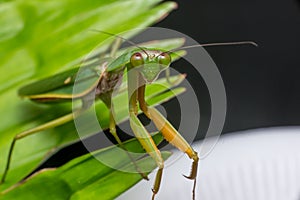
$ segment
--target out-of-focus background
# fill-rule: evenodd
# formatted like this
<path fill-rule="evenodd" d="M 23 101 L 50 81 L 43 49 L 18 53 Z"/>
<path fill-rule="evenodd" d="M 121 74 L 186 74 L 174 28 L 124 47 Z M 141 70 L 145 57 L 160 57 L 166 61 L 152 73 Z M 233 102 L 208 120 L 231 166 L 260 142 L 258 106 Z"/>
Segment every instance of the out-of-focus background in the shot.
<path fill-rule="evenodd" d="M 269 128 L 254 129 L 243 131 L 239 131 L 232 134 L 226 134 L 222 136 L 213 150 L 206 158 L 201 159 L 197 177 L 196 196 L 197 200 L 300 200 L 300 155 L 299 151 L 300 137 L 299 133 L 300 127 L 275 127 Z M 191 200 L 193 182 L 184 178 L 181 174 L 188 174 L 190 169 L 191 161 L 180 152 L 176 150 L 174 156 L 182 156 L 178 161 L 166 167 L 163 178 L 161 189 L 157 196 L 157 200 L 166 200 L 170 199 Z M 149 177 L 151 181 L 142 181 L 132 188 L 117 198 L 117 200 L 138 200 L 141 196 L 145 196 L 145 199 L 150 199 L 151 195 L 150 187 L 151 189 L 155 177 L 155 173 L 151 173 Z M 196 150 L 201 149 L 201 142 L 197 142 L 193 145 Z"/>
<path fill-rule="evenodd" d="M 261 127 L 289 125 L 300 125 L 300 119 L 300 60 L 299 56 L 300 48 L 300 3 L 296 0 L 279 0 L 247 1 L 240 0 L 220 1 L 214 1 L 204 0 L 187 2 L 183 0 L 178 0 L 179 8 L 168 17 L 157 25 L 179 31 L 188 35 L 201 43 L 236 41 L 250 40 L 256 42 L 260 47 L 254 48 L 250 46 L 214 47 L 206 48 L 216 64 L 222 76 L 225 86 L 227 98 L 227 115 L 223 133 Z M 194 71 L 186 69 L 184 59 L 175 64 L 177 70 L 187 74 L 187 78 L 193 85 L 198 94 L 201 111 L 202 126 L 198 138 L 203 137 L 210 112 L 210 102 L 205 84 L 198 77 L 194 77 Z"/>

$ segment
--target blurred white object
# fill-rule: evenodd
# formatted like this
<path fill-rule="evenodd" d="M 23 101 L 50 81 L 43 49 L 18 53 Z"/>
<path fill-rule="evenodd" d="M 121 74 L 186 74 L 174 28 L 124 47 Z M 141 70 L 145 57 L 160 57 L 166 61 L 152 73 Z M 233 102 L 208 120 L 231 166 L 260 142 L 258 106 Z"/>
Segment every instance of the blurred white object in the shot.
<path fill-rule="evenodd" d="M 196 194 L 196 199 L 203 200 L 300 200 L 300 127 L 278 127 L 276 128 L 266 128 L 236 132 L 233 134 L 227 134 L 221 137 L 219 141 L 213 150 L 204 160 L 200 160 L 198 172 Z M 170 200 L 174 199 L 185 200 L 191 200 L 191 194 L 193 182 L 183 177 L 182 174 L 189 174 L 192 161 L 185 156 L 183 156 L 164 170 L 163 178 L 160 190 L 156 197 L 157 200 Z M 120 200 L 130 200 L 151 199 L 152 194 L 151 189 L 154 181 L 155 173 L 151 173 L 149 177 L 150 181 L 142 181 L 116 199 Z M 193 145 L 196 150 L 200 150 L 201 140 Z M 175 156 L 182 152 L 174 151 Z"/>

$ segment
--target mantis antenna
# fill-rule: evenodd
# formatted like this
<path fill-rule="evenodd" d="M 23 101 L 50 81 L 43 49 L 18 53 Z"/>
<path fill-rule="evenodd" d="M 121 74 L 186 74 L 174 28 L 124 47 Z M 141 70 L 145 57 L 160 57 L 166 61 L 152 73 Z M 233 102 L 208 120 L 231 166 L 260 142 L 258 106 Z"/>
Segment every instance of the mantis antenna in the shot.
<path fill-rule="evenodd" d="M 111 33 L 104 31 L 95 29 L 91 29 L 91 31 L 99 32 L 104 34 L 112 36 L 123 40 L 129 44 L 130 44 L 134 46 L 135 46 L 140 49 L 148 56 L 149 56 L 147 52 L 141 47 L 134 42 L 130 40 L 116 34 Z"/>
<path fill-rule="evenodd" d="M 199 47 L 203 47 L 220 46 L 226 46 L 243 45 L 252 45 L 256 47 L 258 47 L 258 44 L 252 41 L 238 41 L 236 42 L 221 42 L 211 43 L 207 43 L 203 44 L 195 45 L 186 46 L 178 48 L 171 50 L 172 51 L 187 49 Z"/>
<path fill-rule="evenodd" d="M 206 43 L 197 45 L 193 45 L 187 46 L 182 47 L 167 51 L 165 53 L 174 51 L 178 50 L 191 49 L 189 48 L 203 47 L 220 46 L 227 46 L 244 45 L 252 45 L 256 47 L 258 47 L 258 44 L 252 41 L 239 41 L 235 42 L 224 42 Z M 134 42 L 130 40 L 116 34 L 111 33 L 104 31 L 95 29 L 91 29 L 91 31 L 99 32 L 104 34 L 109 35 L 114 37 L 119 38 L 132 45 L 137 47 L 143 51 L 146 55 L 148 55 L 146 51 L 144 49 Z"/>

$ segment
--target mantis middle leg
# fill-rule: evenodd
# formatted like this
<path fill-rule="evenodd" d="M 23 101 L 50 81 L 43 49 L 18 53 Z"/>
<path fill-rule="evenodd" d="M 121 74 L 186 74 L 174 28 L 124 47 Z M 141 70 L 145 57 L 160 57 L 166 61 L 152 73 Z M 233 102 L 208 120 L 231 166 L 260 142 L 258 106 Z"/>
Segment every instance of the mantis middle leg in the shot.
<path fill-rule="evenodd" d="M 138 166 L 135 160 L 128 151 L 119 137 L 116 130 L 116 124 L 113 113 L 113 108 L 111 100 L 112 96 L 112 93 L 108 93 L 110 94 L 106 94 L 106 96 L 102 96 L 101 98 L 109 110 L 110 117 L 109 118 L 109 130 L 112 135 L 121 148 L 125 151 L 133 164 L 137 172 L 141 175 L 143 179 L 148 180 L 149 180 L 147 174 L 143 173 Z"/>

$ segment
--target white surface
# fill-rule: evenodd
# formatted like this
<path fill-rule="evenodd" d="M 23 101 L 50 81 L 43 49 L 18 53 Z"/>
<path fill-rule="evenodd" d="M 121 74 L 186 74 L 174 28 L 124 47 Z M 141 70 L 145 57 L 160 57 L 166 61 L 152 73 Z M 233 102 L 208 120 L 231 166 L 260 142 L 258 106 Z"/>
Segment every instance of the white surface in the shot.
<path fill-rule="evenodd" d="M 196 199 L 205 200 L 300 200 L 300 127 L 281 127 L 279 128 L 269 128 L 243 131 L 225 135 L 221 137 L 218 143 L 213 150 L 205 159 L 200 161 L 198 172 L 196 194 Z M 191 162 L 185 155 L 176 162 L 165 169 L 160 190 L 156 197 L 157 200 L 180 200 L 191 199 L 192 182 L 184 178 L 181 174 L 188 174 L 191 166 Z M 130 200 L 151 199 L 152 194 L 151 190 L 154 180 L 155 173 L 149 175 L 150 181 L 142 181 L 116 199 L 120 200 Z M 195 150 L 200 150 L 200 143 L 194 143 Z M 175 150 L 175 154 L 181 154 L 181 153 Z"/>

